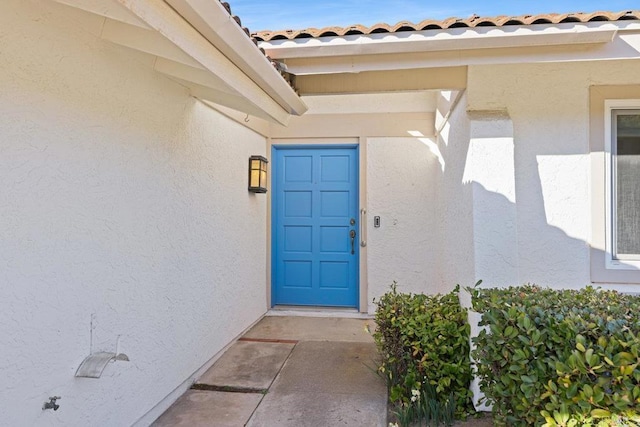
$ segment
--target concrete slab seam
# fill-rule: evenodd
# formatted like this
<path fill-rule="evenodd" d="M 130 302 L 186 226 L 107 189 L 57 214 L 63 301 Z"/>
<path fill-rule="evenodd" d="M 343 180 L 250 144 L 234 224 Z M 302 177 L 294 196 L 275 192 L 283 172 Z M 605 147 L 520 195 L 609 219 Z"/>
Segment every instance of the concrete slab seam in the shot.
<path fill-rule="evenodd" d="M 283 369 L 297 345 L 297 340 L 291 349 L 288 354 L 277 373 L 269 385 L 266 393 L 264 393 L 258 404 L 250 415 L 245 424 L 245 427 L 249 423 L 254 416 L 258 408 L 259 408 L 268 392 L 271 388 L 276 379 L 279 377 Z"/>
<path fill-rule="evenodd" d="M 230 393 L 263 394 L 267 393 L 268 389 L 258 388 L 244 387 L 221 385 L 196 383 L 190 388 L 193 390 L 226 392 Z"/>
<path fill-rule="evenodd" d="M 277 339 L 261 338 L 246 338 L 242 337 L 244 338 L 239 338 L 238 341 L 250 342 L 267 343 L 289 344 L 296 344 L 300 341 L 298 340 Z"/>

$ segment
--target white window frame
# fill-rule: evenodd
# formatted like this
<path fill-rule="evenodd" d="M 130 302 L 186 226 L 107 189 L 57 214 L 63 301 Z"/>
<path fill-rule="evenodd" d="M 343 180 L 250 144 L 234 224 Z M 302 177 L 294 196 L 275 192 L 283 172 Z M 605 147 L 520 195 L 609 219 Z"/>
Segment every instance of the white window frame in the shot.
<path fill-rule="evenodd" d="M 605 176 L 605 201 L 606 205 L 605 216 L 605 268 L 612 270 L 640 270 L 640 256 L 636 255 L 620 258 L 616 258 L 615 243 L 616 218 L 615 211 L 617 205 L 616 200 L 616 173 L 614 161 L 615 159 L 614 155 L 617 144 L 617 140 L 614 141 L 614 127 L 612 118 L 615 111 L 624 110 L 640 110 L 640 99 L 612 99 L 605 101 L 604 134 Z"/>

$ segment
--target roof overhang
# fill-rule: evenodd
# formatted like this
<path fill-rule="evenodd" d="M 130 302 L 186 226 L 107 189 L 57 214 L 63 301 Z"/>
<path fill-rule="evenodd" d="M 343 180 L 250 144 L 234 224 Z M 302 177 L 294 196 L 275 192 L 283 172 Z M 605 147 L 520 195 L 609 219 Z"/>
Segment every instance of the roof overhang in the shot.
<path fill-rule="evenodd" d="M 291 115 L 301 115 L 308 109 L 297 94 L 219 1 L 196 0 L 54 0 L 61 3 L 104 17 L 101 27 L 97 32 L 103 39 L 156 56 L 155 69 L 190 89 L 191 95 L 281 124 L 287 124 Z"/>
<path fill-rule="evenodd" d="M 228 13 L 219 1 L 205 0 L 164 0 L 172 7 L 227 58 L 232 62 L 291 114 L 300 115 L 307 110 L 306 106 L 274 67 L 271 62 L 257 47 L 235 20 Z"/>
<path fill-rule="evenodd" d="M 486 63 L 496 63 L 635 58 L 640 57 L 640 21 L 616 21 L 612 22 L 597 22 L 491 27 L 457 28 L 450 29 L 352 35 L 337 37 L 324 37 L 265 41 L 260 43 L 270 57 L 285 62 L 288 72 L 300 76 L 333 73 L 349 73 L 369 71 L 458 66 Z"/>
<path fill-rule="evenodd" d="M 618 29 L 610 26 L 604 27 L 589 28 L 589 24 L 561 24 L 556 25 L 509 27 L 492 27 L 458 28 L 447 30 L 430 30 L 415 32 L 386 33 L 337 37 L 328 37 L 270 41 L 260 44 L 275 58 L 281 59 L 317 56 L 334 56 L 379 54 L 477 49 L 579 44 L 606 43 L 612 41 Z"/>

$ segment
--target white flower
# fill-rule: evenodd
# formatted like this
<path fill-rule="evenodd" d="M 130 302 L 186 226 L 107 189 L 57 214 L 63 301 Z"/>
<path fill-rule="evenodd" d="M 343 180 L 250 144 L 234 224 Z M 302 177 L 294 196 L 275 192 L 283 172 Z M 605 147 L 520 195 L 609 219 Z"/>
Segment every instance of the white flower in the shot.
<path fill-rule="evenodd" d="M 415 389 L 412 389 L 411 392 L 412 396 L 411 397 L 411 401 L 414 402 L 420 398 L 420 391 Z"/>
<path fill-rule="evenodd" d="M 389 423 L 389 426 L 387 427 L 399 427 L 398 423 Z"/>

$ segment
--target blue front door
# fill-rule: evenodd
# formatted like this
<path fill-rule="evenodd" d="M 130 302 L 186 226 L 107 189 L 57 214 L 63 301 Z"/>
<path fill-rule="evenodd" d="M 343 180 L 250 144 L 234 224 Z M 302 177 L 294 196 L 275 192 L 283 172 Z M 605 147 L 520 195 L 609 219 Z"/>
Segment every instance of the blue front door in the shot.
<path fill-rule="evenodd" d="M 272 204 L 273 304 L 354 307 L 358 306 L 358 263 L 359 255 L 358 216 L 358 147 L 339 147 L 287 148 L 274 147 L 272 171 Z"/>

